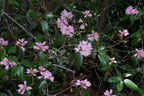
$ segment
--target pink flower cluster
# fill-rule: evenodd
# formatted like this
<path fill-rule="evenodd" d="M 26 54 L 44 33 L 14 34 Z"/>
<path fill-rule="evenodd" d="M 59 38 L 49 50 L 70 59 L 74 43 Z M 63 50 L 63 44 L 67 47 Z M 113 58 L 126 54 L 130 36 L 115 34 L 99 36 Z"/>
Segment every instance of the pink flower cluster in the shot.
<path fill-rule="evenodd" d="M 8 68 L 10 67 L 14 67 L 12 66 L 16 65 L 16 63 L 12 61 L 10 61 L 6 58 L 4 58 L 0 63 L 2 65 L 4 65 L 6 70 L 10 69 Z"/>
<path fill-rule="evenodd" d="M 0 38 L 0 45 L 8 45 L 8 41 L 6 41 L 2 38 Z"/>
<path fill-rule="evenodd" d="M 116 95 L 112 95 L 113 91 L 111 88 L 110 90 L 106 90 L 104 93 L 104 96 L 118 96 Z"/>
<path fill-rule="evenodd" d="M 82 12 L 85 16 L 84 17 L 84 18 L 88 17 L 92 17 L 92 13 L 91 15 L 90 10 L 86 10 Z"/>
<path fill-rule="evenodd" d="M 54 80 L 54 78 L 51 72 L 47 70 L 46 71 L 40 72 L 41 76 L 38 76 L 38 79 L 44 78 L 42 79 L 49 79 L 52 83 Z"/>
<path fill-rule="evenodd" d="M 136 48 L 135 51 L 136 49 L 137 54 L 134 54 L 134 56 L 140 59 L 140 58 L 144 58 L 144 49 L 139 50 L 139 49 Z"/>
<path fill-rule="evenodd" d="M 78 46 L 79 47 L 75 48 L 75 51 L 80 53 L 81 55 L 86 57 L 92 54 L 91 53 L 91 52 L 93 48 L 92 47 L 91 43 L 87 41 L 80 41 Z"/>
<path fill-rule="evenodd" d="M 39 71 L 35 68 L 36 69 L 29 68 L 31 69 L 27 69 L 26 73 L 32 75 L 32 76 L 36 76 L 36 75 Z"/>
<path fill-rule="evenodd" d="M 47 43 L 44 41 L 43 43 L 41 42 L 36 42 L 35 46 L 33 46 L 33 49 L 37 50 L 46 51 L 49 47 L 44 45 Z"/>
<path fill-rule="evenodd" d="M 130 35 L 129 34 L 128 30 L 124 29 L 126 30 L 121 31 L 123 30 L 119 30 L 120 35 L 121 37 L 126 36 Z"/>
<path fill-rule="evenodd" d="M 135 8 L 132 7 L 134 6 L 130 6 L 126 8 L 125 14 L 130 15 L 134 15 L 135 13 L 135 15 L 139 13 L 139 11 Z"/>
<path fill-rule="evenodd" d="M 84 80 L 77 80 L 75 84 L 77 86 L 81 86 L 81 88 L 86 89 L 91 86 L 91 83 L 86 79 Z"/>
<path fill-rule="evenodd" d="M 98 41 L 99 37 L 99 35 L 96 31 L 95 33 L 92 29 L 92 34 L 88 34 L 88 36 L 87 34 L 88 40 L 93 41 L 93 40 Z"/>
<path fill-rule="evenodd" d="M 19 94 L 23 95 L 25 92 L 25 91 L 32 90 L 32 87 L 28 87 L 26 84 L 28 83 L 25 81 L 24 80 L 24 84 L 20 84 L 18 85 L 19 89 L 17 90 Z"/>
<path fill-rule="evenodd" d="M 34 68 L 36 69 L 29 68 L 31 69 L 27 69 L 26 73 L 32 75 L 33 76 L 37 76 L 38 71 L 41 75 L 42 76 L 38 76 L 38 79 L 43 79 L 41 78 L 45 79 L 49 79 L 52 83 L 54 80 L 54 78 L 51 72 L 47 70 L 45 70 L 47 69 L 41 66 L 39 66 L 38 69 Z"/>
<path fill-rule="evenodd" d="M 111 57 L 113 58 L 109 58 L 110 62 L 110 64 L 115 63 L 117 63 L 117 60 L 116 62 L 115 57 Z"/>
<path fill-rule="evenodd" d="M 29 42 L 27 41 L 25 41 L 23 37 L 22 39 L 18 39 L 18 41 L 16 41 L 15 45 L 21 47 L 24 52 L 25 50 L 24 46 Z"/>
<path fill-rule="evenodd" d="M 68 11 L 64 10 L 61 12 L 61 17 L 57 19 L 57 23 L 56 21 L 57 25 L 57 27 L 60 28 L 60 32 L 61 31 L 63 35 L 68 35 L 66 36 L 72 37 L 74 33 L 74 27 L 73 26 L 68 24 L 68 20 L 71 19 L 72 19 L 73 15 L 71 12 L 66 12 Z"/>

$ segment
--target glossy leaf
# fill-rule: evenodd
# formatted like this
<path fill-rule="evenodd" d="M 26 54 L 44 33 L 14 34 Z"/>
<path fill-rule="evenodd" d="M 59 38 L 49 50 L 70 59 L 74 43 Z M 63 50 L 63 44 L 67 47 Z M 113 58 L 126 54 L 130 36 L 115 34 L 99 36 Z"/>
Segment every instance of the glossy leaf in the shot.
<path fill-rule="evenodd" d="M 39 88 L 40 91 L 43 89 L 47 86 L 47 82 L 48 81 L 44 80 L 40 83 Z"/>
<path fill-rule="evenodd" d="M 125 79 L 124 82 L 125 85 L 132 90 L 139 90 L 138 86 L 132 81 L 128 79 Z"/>
<path fill-rule="evenodd" d="M 114 77 L 110 77 L 108 80 L 108 82 L 112 82 L 110 83 L 116 82 L 120 82 L 121 80 L 121 78 L 117 76 L 112 76 Z"/>
<path fill-rule="evenodd" d="M 18 76 L 20 80 L 24 81 L 25 79 L 25 71 L 23 66 L 19 66 L 18 69 Z"/>
<path fill-rule="evenodd" d="M 117 85 L 117 91 L 120 92 L 122 91 L 124 83 L 122 82 L 124 81 L 120 81 Z"/>
<path fill-rule="evenodd" d="M 48 22 L 45 20 L 41 20 L 40 22 L 42 29 L 43 32 L 47 33 L 49 29 L 49 27 Z"/>
<path fill-rule="evenodd" d="M 75 60 L 75 65 L 77 69 L 81 69 L 80 68 L 83 62 L 83 56 L 82 56 L 78 53 L 77 52 L 76 62 Z"/>
<path fill-rule="evenodd" d="M 36 11 L 32 10 L 29 10 L 27 13 L 28 18 L 29 17 L 33 17 L 36 18 L 40 17 L 40 13 Z"/>

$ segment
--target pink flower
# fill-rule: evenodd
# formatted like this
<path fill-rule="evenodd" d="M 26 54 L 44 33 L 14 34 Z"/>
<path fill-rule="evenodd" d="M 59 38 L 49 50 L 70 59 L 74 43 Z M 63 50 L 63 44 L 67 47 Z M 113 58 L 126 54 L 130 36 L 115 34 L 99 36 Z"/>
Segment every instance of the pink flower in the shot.
<path fill-rule="evenodd" d="M 81 19 L 79 19 L 78 23 L 83 23 L 83 20 Z"/>
<path fill-rule="evenodd" d="M 41 76 L 38 76 L 38 79 L 43 79 L 41 78 L 45 79 L 49 79 L 52 83 L 54 81 L 54 77 L 53 77 L 52 73 L 47 70 L 43 72 L 40 72 Z"/>
<path fill-rule="evenodd" d="M 135 15 L 139 13 L 139 11 L 135 8 L 134 10 L 133 6 L 130 6 L 126 8 L 125 14 L 130 15 L 134 15 L 135 13 Z"/>
<path fill-rule="evenodd" d="M 8 41 L 4 41 L 4 39 L 2 38 L 0 38 L 0 45 L 8 45 Z"/>
<path fill-rule="evenodd" d="M 87 17 L 92 17 L 92 14 L 90 14 L 90 10 L 86 10 L 82 12 L 85 16 L 84 15 L 85 19 Z"/>
<path fill-rule="evenodd" d="M 44 45 L 47 43 L 44 41 L 43 43 L 41 42 L 36 42 L 35 46 L 33 46 L 33 49 L 37 50 L 46 51 L 49 47 Z"/>
<path fill-rule="evenodd" d="M 91 43 L 90 43 L 87 41 L 80 41 L 78 46 L 79 47 L 75 48 L 75 51 L 80 53 L 81 55 L 86 57 L 92 54 L 91 53 L 91 52 L 93 48 L 92 47 Z"/>
<path fill-rule="evenodd" d="M 112 95 L 113 90 L 111 88 L 109 92 L 107 89 L 104 93 L 104 96 L 118 96 L 116 95 Z"/>
<path fill-rule="evenodd" d="M 117 63 L 117 60 L 116 62 L 115 57 L 111 57 L 113 58 L 109 58 L 111 64 L 112 63 Z"/>
<path fill-rule="evenodd" d="M 31 69 L 27 69 L 26 73 L 32 75 L 32 76 L 36 76 L 36 73 L 38 73 L 38 70 L 36 69 L 29 68 Z"/>
<path fill-rule="evenodd" d="M 80 27 L 81 30 L 84 30 L 85 29 L 85 25 L 83 23 Z"/>
<path fill-rule="evenodd" d="M 88 26 L 87 23 L 83 23 L 80 27 L 81 30 L 84 30 L 86 25 L 87 26 Z"/>
<path fill-rule="evenodd" d="M 39 66 L 38 68 L 40 73 L 46 71 L 46 68 L 42 67 L 44 66 Z"/>
<path fill-rule="evenodd" d="M 84 80 L 77 80 L 75 84 L 77 86 L 82 86 L 80 87 L 86 89 L 91 86 L 91 83 L 86 79 Z"/>
<path fill-rule="evenodd" d="M 140 59 L 140 58 L 144 58 L 144 49 L 138 50 L 137 48 L 135 49 L 137 52 L 137 54 L 134 54 L 134 56 Z"/>
<path fill-rule="evenodd" d="M 17 41 L 16 41 L 15 45 L 21 47 L 24 52 L 25 50 L 24 46 L 29 42 L 27 41 L 25 41 L 23 37 L 22 39 L 20 39 Z"/>
<path fill-rule="evenodd" d="M 0 63 L 2 65 L 4 65 L 6 70 L 10 69 L 8 68 L 10 67 L 14 67 L 12 66 L 16 65 L 16 63 L 12 61 L 10 61 L 6 58 L 4 58 Z"/>
<path fill-rule="evenodd" d="M 94 40 L 98 41 L 99 37 L 99 35 L 96 31 L 95 33 L 92 29 L 92 34 L 88 34 L 87 37 L 88 35 L 88 40 L 93 41 Z"/>
<path fill-rule="evenodd" d="M 72 19 L 73 15 L 72 12 L 67 12 L 67 10 L 63 10 L 61 13 L 61 18 Z"/>
<path fill-rule="evenodd" d="M 58 18 L 56 22 L 57 23 L 57 27 L 60 28 L 61 28 L 66 25 L 68 25 L 67 19 L 63 18 L 63 19 Z"/>
<path fill-rule="evenodd" d="M 129 34 L 128 30 L 124 29 L 126 30 L 121 31 L 120 29 L 119 32 L 121 37 L 126 36 L 130 35 Z"/>
<path fill-rule="evenodd" d="M 20 93 L 22 95 L 26 92 L 24 91 L 32 90 L 32 87 L 28 87 L 26 84 L 28 83 L 25 81 L 24 80 L 24 84 L 20 84 L 18 85 L 19 89 L 17 90 L 19 94 Z"/>
<path fill-rule="evenodd" d="M 66 26 L 64 25 L 61 29 L 62 34 L 65 35 L 69 35 L 67 36 L 72 37 L 74 33 L 74 29 L 73 26 L 69 25 L 70 26 Z"/>

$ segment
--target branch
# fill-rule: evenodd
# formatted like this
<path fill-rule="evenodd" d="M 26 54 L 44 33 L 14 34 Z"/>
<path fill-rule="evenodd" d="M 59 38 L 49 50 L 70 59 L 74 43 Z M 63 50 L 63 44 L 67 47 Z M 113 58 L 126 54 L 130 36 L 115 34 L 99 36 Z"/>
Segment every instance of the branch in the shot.
<path fill-rule="evenodd" d="M 36 37 L 34 36 L 30 33 L 20 24 L 14 19 L 5 12 L 2 13 L 5 15 L 14 22 L 22 29 L 23 29 L 23 31 L 29 35 L 36 40 Z"/>

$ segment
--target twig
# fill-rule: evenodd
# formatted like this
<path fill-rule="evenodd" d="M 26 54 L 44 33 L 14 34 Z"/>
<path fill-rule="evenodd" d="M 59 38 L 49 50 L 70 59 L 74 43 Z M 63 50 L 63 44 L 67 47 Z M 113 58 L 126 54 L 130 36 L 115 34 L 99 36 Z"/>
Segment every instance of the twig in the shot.
<path fill-rule="evenodd" d="M 22 29 L 23 29 L 23 31 L 29 35 L 36 40 L 36 37 L 34 36 L 30 33 L 20 24 L 14 19 L 5 12 L 2 13 L 5 15 L 14 22 Z"/>
<path fill-rule="evenodd" d="M 59 65 L 54 64 L 51 66 L 58 67 L 64 69 L 73 73 L 74 73 L 76 72 L 72 70 Z"/>

